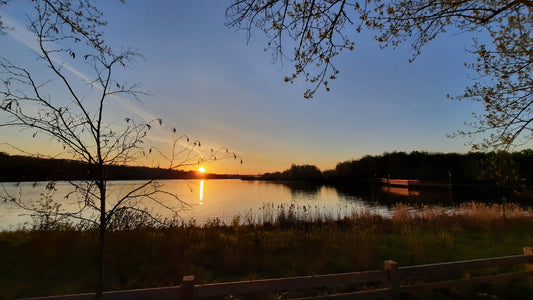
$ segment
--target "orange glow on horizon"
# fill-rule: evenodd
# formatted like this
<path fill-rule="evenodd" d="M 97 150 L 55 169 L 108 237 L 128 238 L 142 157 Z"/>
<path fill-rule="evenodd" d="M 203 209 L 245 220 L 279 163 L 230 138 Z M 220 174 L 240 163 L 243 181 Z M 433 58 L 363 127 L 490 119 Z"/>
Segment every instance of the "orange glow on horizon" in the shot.
<path fill-rule="evenodd" d="M 201 167 L 197 170 L 201 173 L 204 173 L 206 171 L 204 167 Z"/>

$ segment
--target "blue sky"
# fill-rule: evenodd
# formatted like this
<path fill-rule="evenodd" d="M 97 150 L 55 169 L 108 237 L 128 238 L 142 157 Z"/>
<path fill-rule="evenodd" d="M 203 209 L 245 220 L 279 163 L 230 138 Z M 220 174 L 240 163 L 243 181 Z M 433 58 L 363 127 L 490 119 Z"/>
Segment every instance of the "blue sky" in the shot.
<path fill-rule="evenodd" d="M 179 132 L 201 140 L 204 145 L 226 147 L 238 153 L 244 164 L 229 160 L 221 161 L 206 166 L 208 172 L 253 174 L 285 170 L 292 164 L 313 164 L 324 170 L 334 168 L 336 163 L 369 154 L 397 151 L 465 152 L 469 151 L 466 138 L 449 139 L 446 134 L 465 127 L 462 123 L 471 120 L 471 113 L 480 109 L 476 103 L 451 101 L 445 96 L 461 94 L 473 75 L 463 65 L 472 58 L 464 51 L 472 37 L 468 34 L 447 34 L 432 42 L 413 63 L 408 63 L 411 53 L 407 43 L 397 49 L 380 50 L 370 34 L 354 34 L 355 50 L 341 54 L 334 62 L 340 71 L 339 78 L 330 84 L 331 92 L 320 89 L 312 100 L 303 99 L 303 94 L 308 85 L 301 79 L 290 85 L 282 80 L 293 71 L 290 61 L 273 63 L 270 51 L 265 53 L 266 39 L 261 31 L 254 31 L 248 43 L 244 31 L 225 27 L 225 10 L 230 1 L 189 0 L 185 1 L 130 1 L 124 6 L 114 1 L 99 1 L 109 23 L 105 36 L 116 48 L 131 48 L 145 56 L 133 68 L 120 73 L 121 80 L 139 82 L 155 96 L 139 102 L 131 101 L 126 105 L 112 105 L 109 114 L 119 119 L 132 113 L 126 108 L 134 106 L 150 116 L 161 117 L 168 126 L 175 126 Z M 10 34 L 0 36 L 4 56 L 28 55 L 29 49 Z M 31 132 L 17 133 L 4 131 L 5 141 L 22 144 L 31 139 Z M 24 20 L 16 7 L 0 7 L 0 13 L 20 22 Z"/>

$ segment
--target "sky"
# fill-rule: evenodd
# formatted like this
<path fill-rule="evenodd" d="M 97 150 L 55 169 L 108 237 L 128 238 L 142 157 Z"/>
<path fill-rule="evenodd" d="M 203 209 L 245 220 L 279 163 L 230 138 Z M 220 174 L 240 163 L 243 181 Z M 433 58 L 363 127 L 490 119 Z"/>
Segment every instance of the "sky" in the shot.
<path fill-rule="evenodd" d="M 472 81 L 473 75 L 463 64 L 474 59 L 465 50 L 471 39 L 469 33 L 443 35 L 423 49 L 422 54 L 409 64 L 412 54 L 407 43 L 396 49 L 380 49 L 370 33 L 352 34 L 356 49 L 340 54 L 333 63 L 341 70 L 338 79 L 330 83 L 331 92 L 320 88 L 312 100 L 304 99 L 303 94 L 310 85 L 299 79 L 290 85 L 282 79 L 294 71 L 290 60 L 273 62 L 271 52 L 264 51 L 267 41 L 262 31 L 255 30 L 248 41 L 246 32 L 225 26 L 225 10 L 231 1 L 188 0 L 184 1 L 130 1 L 122 6 L 118 1 L 97 1 L 108 21 L 105 38 L 115 47 L 134 50 L 143 55 L 132 68 L 119 71 L 120 78 L 128 82 L 138 82 L 153 95 L 140 101 L 125 99 L 110 106 L 108 114 L 117 119 L 132 115 L 141 118 L 161 118 L 168 127 L 175 127 L 178 132 L 199 140 L 207 147 L 226 147 L 244 161 L 229 159 L 206 163 L 206 172 L 217 173 L 258 174 L 286 170 L 293 164 L 313 164 L 323 170 L 332 169 L 339 162 L 392 151 L 469 152 L 468 138 L 450 138 L 446 135 L 466 128 L 464 121 L 472 121 L 471 113 L 482 109 L 476 102 L 447 100 L 446 94 L 459 95 Z M 6 24 L 17 28 L 0 37 L 0 54 L 32 64 L 31 49 L 22 30 L 24 6 L 15 0 L 9 6 L 0 6 L 0 14 Z M 3 141 L 23 147 L 41 148 L 43 153 L 53 146 L 49 141 L 35 144 L 31 132 L 1 129 Z M 84 72 L 73 67 L 69 72 L 73 76 L 84 76 Z"/>

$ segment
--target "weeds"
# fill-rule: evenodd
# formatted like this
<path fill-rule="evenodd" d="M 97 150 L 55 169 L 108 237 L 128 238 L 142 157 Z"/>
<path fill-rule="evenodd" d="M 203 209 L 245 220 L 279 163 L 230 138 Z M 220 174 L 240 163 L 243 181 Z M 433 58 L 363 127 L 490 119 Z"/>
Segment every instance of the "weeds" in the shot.
<path fill-rule="evenodd" d="M 259 214 L 247 212 L 235 217 L 228 225 L 217 218 L 199 227 L 193 220 L 189 222 L 152 223 L 141 215 L 118 215 L 115 228 L 108 236 L 106 289 L 111 290 L 178 285 L 182 276 L 194 274 L 198 283 L 206 283 L 359 271 L 381 269 L 384 260 L 393 259 L 403 266 L 429 263 L 521 254 L 522 246 L 533 246 L 533 219 L 530 211 L 511 205 L 470 203 L 462 206 L 459 213 L 429 207 L 415 208 L 397 204 L 390 218 L 364 210 L 345 212 L 343 218 L 334 217 L 317 207 L 299 207 L 292 205 L 276 207 L 265 204 Z M 97 245 L 95 230 L 65 226 L 6 232 L 0 232 L 0 254 L 4 263 L 0 268 L 0 298 L 31 297 L 91 291 L 94 281 L 94 249 Z"/>

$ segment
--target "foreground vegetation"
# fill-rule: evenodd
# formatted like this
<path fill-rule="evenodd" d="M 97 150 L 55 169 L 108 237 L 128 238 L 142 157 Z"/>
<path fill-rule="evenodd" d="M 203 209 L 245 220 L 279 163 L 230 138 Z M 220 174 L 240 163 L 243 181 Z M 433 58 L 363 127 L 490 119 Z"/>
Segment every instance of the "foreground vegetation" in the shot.
<path fill-rule="evenodd" d="M 352 216 L 341 220 L 336 220 L 298 208 L 293 207 L 272 211 L 272 220 L 261 225 L 247 224 L 244 217 L 236 217 L 232 224 L 221 224 L 218 220 L 201 227 L 190 224 L 168 224 L 161 226 L 130 216 L 113 225 L 106 251 L 107 258 L 105 289 L 110 290 L 179 285 L 183 275 L 194 274 L 198 283 L 221 282 L 239 280 L 346 272 L 381 269 L 385 260 L 393 259 L 401 265 L 409 265 L 521 254 L 522 246 L 533 246 L 533 223 L 532 212 L 513 205 L 490 205 L 469 203 L 463 205 L 461 213 L 450 214 L 442 210 L 427 209 L 415 215 L 406 205 L 398 205 L 389 219 L 366 212 L 353 212 Z M 33 229 L 0 233 L 0 254 L 3 262 L 0 268 L 0 298 L 12 298 L 90 292 L 94 286 L 97 236 L 92 230 L 75 228 L 64 224 L 56 224 L 49 230 Z M 500 299 L 525 295 L 533 291 L 530 286 L 522 284 L 518 289 L 516 281 L 512 286 L 483 286 L 476 294 L 497 295 Z"/>

